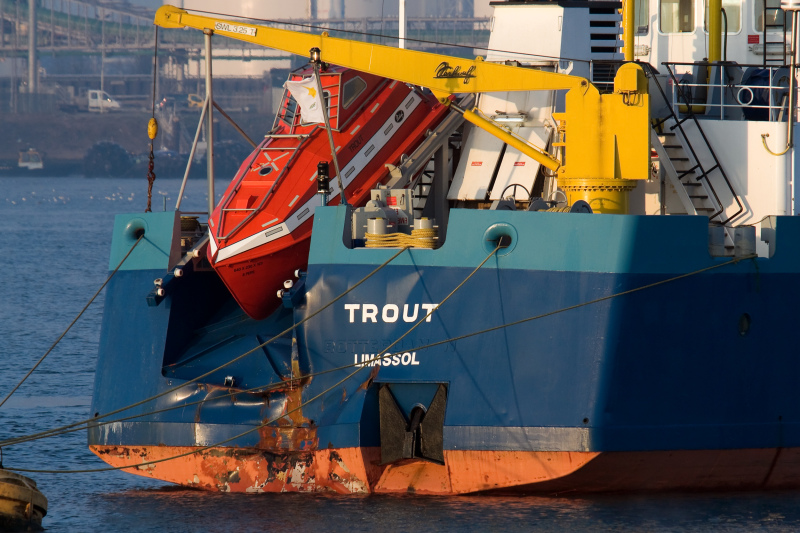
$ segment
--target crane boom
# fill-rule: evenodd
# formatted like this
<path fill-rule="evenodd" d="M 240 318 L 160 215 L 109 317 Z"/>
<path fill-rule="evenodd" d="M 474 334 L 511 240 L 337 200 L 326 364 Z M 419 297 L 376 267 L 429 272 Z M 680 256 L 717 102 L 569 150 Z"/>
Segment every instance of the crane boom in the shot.
<path fill-rule="evenodd" d="M 555 143 L 569 153 L 569 165 L 565 164 L 544 151 L 512 136 L 506 130 L 472 110 L 461 110 L 454 106 L 470 122 L 496 136 L 558 174 L 559 185 L 577 191 L 572 197 L 598 190 L 633 189 L 632 180 L 648 179 L 650 163 L 649 134 L 649 101 L 646 78 L 642 69 L 634 63 L 623 64 L 615 78 L 614 94 L 602 94 L 585 78 L 517 66 L 487 62 L 478 57 L 473 60 L 331 37 L 325 32 L 318 35 L 193 14 L 166 4 L 157 10 L 154 23 L 165 28 L 190 28 L 308 57 L 311 48 L 319 48 L 322 61 L 431 89 L 443 103 L 449 104 L 448 95 L 469 93 L 544 90 L 566 90 L 565 113 L 553 113 L 553 118 L 561 123 L 559 129 L 564 142 Z"/>
<path fill-rule="evenodd" d="M 273 28 L 196 15 L 166 4 L 157 10 L 155 24 L 167 28 L 182 28 L 186 26 L 204 30 L 235 39 L 308 57 L 310 48 L 320 48 L 322 61 L 429 88 L 437 95 L 522 90 L 548 90 L 569 89 L 589 82 L 584 78 L 532 69 L 467 59 L 331 37 L 326 32 L 315 34 Z"/>

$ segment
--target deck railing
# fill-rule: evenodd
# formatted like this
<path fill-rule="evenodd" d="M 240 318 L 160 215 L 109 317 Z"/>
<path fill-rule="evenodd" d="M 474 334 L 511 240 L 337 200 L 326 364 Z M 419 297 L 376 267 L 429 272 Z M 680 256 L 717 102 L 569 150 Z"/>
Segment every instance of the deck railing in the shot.
<path fill-rule="evenodd" d="M 786 121 L 788 116 L 789 86 L 789 70 L 787 66 L 770 66 L 729 63 L 711 63 L 707 62 L 685 63 L 670 62 L 664 64 L 669 75 L 668 82 L 668 90 L 673 108 L 683 114 L 693 114 L 701 118 L 710 118 L 722 120 L 754 120 L 774 122 Z"/>

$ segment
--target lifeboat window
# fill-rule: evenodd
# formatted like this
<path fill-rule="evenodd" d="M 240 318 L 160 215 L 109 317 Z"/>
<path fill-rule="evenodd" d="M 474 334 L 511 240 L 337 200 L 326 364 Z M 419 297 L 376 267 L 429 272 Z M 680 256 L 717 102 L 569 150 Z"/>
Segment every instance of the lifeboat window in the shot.
<path fill-rule="evenodd" d="M 343 89 L 343 94 L 342 105 L 344 109 L 348 108 L 366 88 L 367 86 L 366 82 L 361 77 L 355 77 L 345 82 Z"/>
<path fill-rule="evenodd" d="M 649 0 L 636 0 L 635 7 L 635 13 L 636 35 L 646 35 L 649 30 L 649 20 L 650 16 L 649 5 Z"/>
<path fill-rule="evenodd" d="M 694 13 L 694 0 L 659 0 L 660 24 L 660 31 L 663 33 L 675 33 L 694 32 L 695 28 Z"/>
<path fill-rule="evenodd" d="M 722 0 L 722 8 L 724 9 L 728 28 L 726 33 L 738 33 L 741 29 L 741 0 Z M 708 27 L 709 5 L 708 0 L 705 0 L 704 19 L 704 30 L 708 33 Z M 723 19 L 722 26 L 724 31 L 724 17 Z"/>
<path fill-rule="evenodd" d="M 291 126 L 293 124 L 294 120 L 297 110 L 297 103 L 295 99 L 286 90 L 285 94 L 288 98 L 285 97 L 284 102 L 285 102 L 284 107 L 280 116 L 281 120 L 287 125 Z"/>
<path fill-rule="evenodd" d="M 767 0 L 766 5 L 767 9 L 766 14 L 767 23 L 772 31 L 776 30 L 781 31 L 781 28 L 784 24 L 784 12 L 780 9 L 780 0 Z M 754 4 L 756 27 L 757 32 L 764 32 L 764 0 L 756 0 Z"/>

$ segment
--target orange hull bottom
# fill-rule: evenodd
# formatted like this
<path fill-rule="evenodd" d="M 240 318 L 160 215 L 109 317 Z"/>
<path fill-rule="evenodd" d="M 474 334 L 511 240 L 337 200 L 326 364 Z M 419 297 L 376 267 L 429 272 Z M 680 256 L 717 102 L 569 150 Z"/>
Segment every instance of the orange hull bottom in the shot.
<path fill-rule="evenodd" d="M 377 493 L 410 492 L 425 494 L 458 494 L 487 491 L 543 493 L 592 492 L 647 490 L 723 490 L 800 488 L 800 448 L 680 451 L 616 452 L 444 451 L 445 466 L 414 460 L 381 466 L 379 448 L 356 448 L 332 449 L 277 455 L 255 449 L 214 448 L 167 461 L 145 465 L 141 463 L 161 460 L 192 451 L 198 448 L 157 446 L 131 447 L 95 446 L 89 448 L 107 463 L 116 467 L 132 465 L 125 471 L 190 487 L 229 492 L 300 492 Z"/>

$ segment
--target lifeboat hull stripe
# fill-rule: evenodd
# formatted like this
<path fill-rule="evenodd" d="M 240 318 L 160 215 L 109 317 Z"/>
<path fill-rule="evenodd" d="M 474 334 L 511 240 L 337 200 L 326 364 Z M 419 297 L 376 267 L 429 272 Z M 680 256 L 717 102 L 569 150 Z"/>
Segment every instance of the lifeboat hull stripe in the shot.
<path fill-rule="evenodd" d="M 262 228 L 264 228 L 278 221 L 279 219 L 277 218 L 275 218 L 271 220 L 263 224 L 262 223 Z"/>
<path fill-rule="evenodd" d="M 375 134 L 342 170 L 342 180 L 345 188 L 369 165 L 372 160 L 390 140 L 422 101 L 419 95 L 412 91 L 388 118 L 384 124 Z M 320 205 L 319 195 L 315 194 L 295 211 L 298 215 L 291 213 L 283 223 L 272 227 L 267 231 L 260 231 L 220 249 L 216 257 L 218 263 L 288 235 L 312 216 L 316 207 Z M 331 180 L 331 198 L 335 198 L 340 192 L 337 181 Z M 211 242 L 212 257 L 216 252 L 216 241 L 212 237 Z"/>

